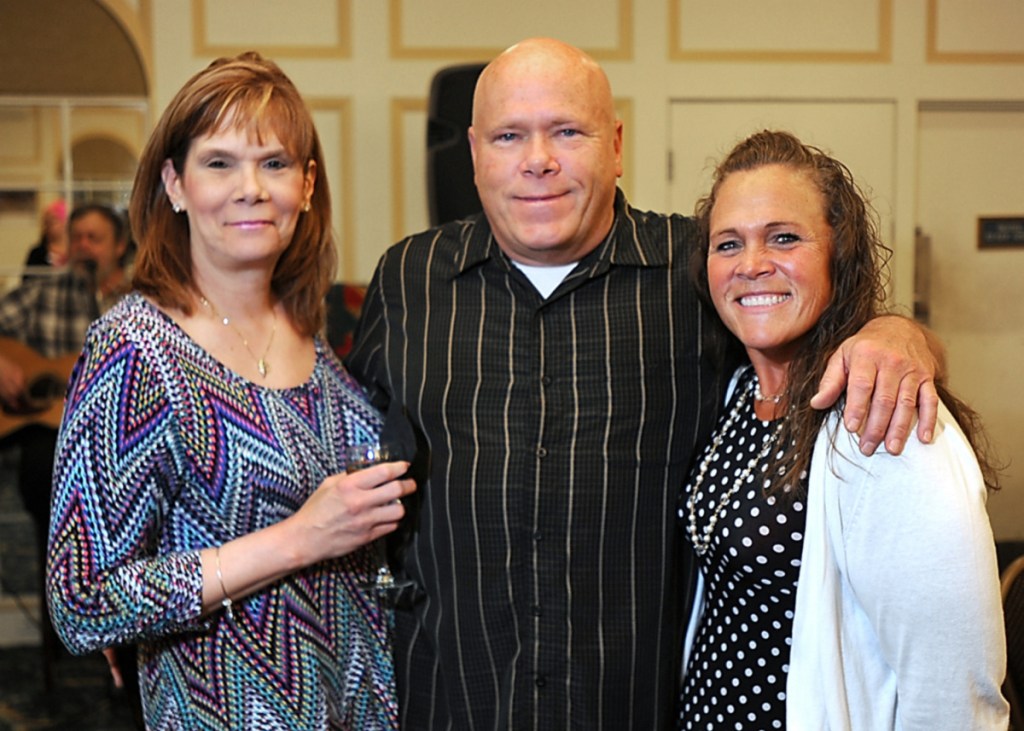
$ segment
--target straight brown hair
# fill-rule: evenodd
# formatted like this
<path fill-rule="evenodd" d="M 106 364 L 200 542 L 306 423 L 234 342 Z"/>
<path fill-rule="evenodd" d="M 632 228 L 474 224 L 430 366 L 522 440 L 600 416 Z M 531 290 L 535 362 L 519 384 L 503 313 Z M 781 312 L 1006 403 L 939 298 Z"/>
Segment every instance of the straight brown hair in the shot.
<path fill-rule="evenodd" d="M 331 223 L 331 207 L 322 149 L 311 115 L 295 86 L 276 64 L 251 51 L 232 58 L 219 58 L 194 76 L 178 92 L 163 113 L 146 146 L 136 174 L 130 202 L 130 220 L 138 248 L 132 286 L 162 306 L 191 313 L 197 292 L 193 273 L 187 216 L 174 212 L 165 191 L 161 171 L 168 159 L 180 176 L 192 141 L 226 127 L 246 132 L 259 141 L 273 133 L 294 159 L 315 164 L 316 177 L 309 211 L 301 213 L 291 242 L 276 264 L 270 287 L 299 331 L 308 336 L 322 331 L 325 315 L 325 297 L 334 277 L 337 258 Z"/>

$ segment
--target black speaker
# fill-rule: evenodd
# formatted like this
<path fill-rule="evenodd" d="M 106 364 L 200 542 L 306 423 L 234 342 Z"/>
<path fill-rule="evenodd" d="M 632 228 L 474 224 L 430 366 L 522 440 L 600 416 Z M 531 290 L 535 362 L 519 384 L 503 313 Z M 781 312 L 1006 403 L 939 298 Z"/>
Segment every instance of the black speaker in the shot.
<path fill-rule="evenodd" d="M 472 158 L 466 133 L 471 123 L 473 94 L 476 82 L 485 64 L 470 64 L 443 68 L 434 75 L 430 89 L 427 132 L 427 192 L 431 226 L 466 217 L 483 210 L 473 180 Z"/>

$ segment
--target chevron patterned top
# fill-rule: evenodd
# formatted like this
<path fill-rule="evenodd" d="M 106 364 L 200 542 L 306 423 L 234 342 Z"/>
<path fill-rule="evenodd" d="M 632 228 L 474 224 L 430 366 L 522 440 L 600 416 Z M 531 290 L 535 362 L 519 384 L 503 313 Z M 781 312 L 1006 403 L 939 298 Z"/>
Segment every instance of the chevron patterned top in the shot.
<path fill-rule="evenodd" d="M 54 476 L 47 582 L 50 610 L 59 634 L 72 652 L 81 653 L 123 643 L 138 643 L 143 704 L 149 729 L 388 729 L 398 727 L 390 644 L 391 617 L 375 598 L 356 585 L 372 573 L 373 559 L 369 549 L 311 566 L 235 603 L 233 621 L 220 612 L 202 619 L 199 551 L 271 525 L 294 513 L 327 475 L 344 470 L 343 446 L 375 437 L 381 418 L 323 340 L 316 338 L 316 363 L 309 381 L 293 389 L 269 389 L 242 378 L 214 359 L 163 313 L 136 293 L 92 325 L 69 387 Z"/>

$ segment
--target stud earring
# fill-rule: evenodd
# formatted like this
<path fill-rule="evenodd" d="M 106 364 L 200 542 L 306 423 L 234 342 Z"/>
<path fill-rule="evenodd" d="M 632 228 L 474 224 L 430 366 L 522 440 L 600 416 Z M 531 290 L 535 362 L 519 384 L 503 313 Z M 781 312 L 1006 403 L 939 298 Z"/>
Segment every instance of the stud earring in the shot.
<path fill-rule="evenodd" d="M 180 204 L 176 203 L 172 203 L 172 210 L 176 213 L 180 213 L 184 210 L 182 206 Z"/>
<path fill-rule="evenodd" d="M 304 205 L 303 206 L 302 210 L 307 213 L 311 211 L 311 205 L 309 201 L 306 201 Z"/>

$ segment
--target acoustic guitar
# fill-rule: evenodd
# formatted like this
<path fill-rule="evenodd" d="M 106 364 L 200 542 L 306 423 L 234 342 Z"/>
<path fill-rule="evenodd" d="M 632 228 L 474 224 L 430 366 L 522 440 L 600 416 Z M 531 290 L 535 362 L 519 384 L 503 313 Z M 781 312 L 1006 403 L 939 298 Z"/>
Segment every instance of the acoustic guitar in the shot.
<path fill-rule="evenodd" d="M 70 354 L 54 358 L 46 358 L 19 341 L 8 338 L 0 338 L 0 354 L 20 366 L 25 374 L 27 389 L 15 405 L 0 403 L 0 441 L 29 425 L 42 425 L 55 429 L 59 427 L 63 411 L 63 401 L 69 378 L 79 354 Z"/>

